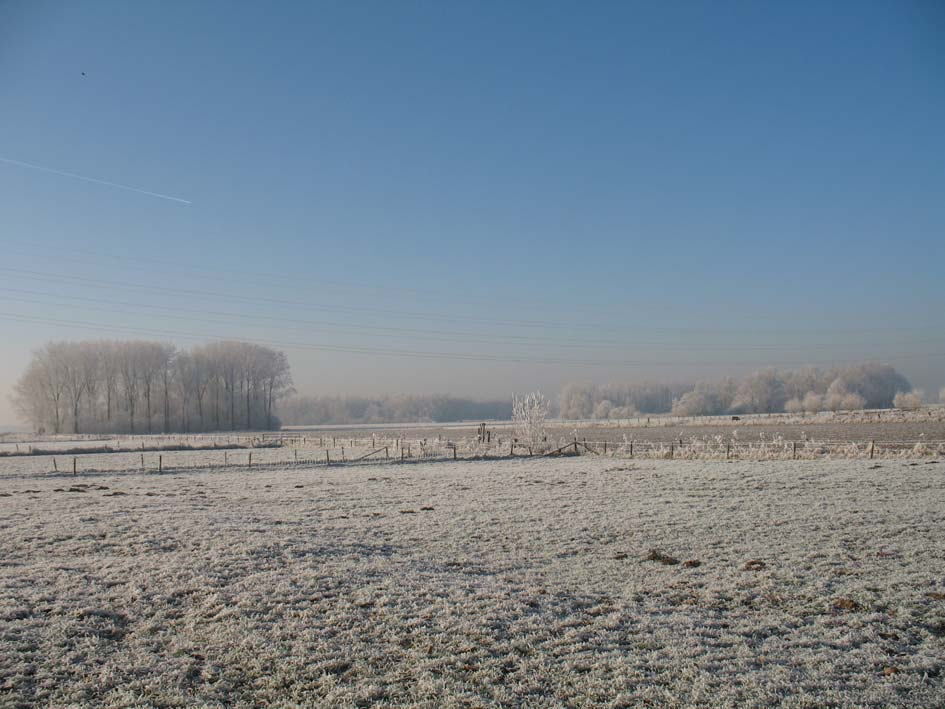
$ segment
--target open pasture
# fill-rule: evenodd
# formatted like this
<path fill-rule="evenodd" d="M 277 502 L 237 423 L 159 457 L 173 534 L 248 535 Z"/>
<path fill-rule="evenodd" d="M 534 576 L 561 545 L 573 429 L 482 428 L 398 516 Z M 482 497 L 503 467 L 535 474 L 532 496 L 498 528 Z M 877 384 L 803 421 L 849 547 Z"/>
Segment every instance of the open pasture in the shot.
<path fill-rule="evenodd" d="M 10 476 L 0 479 L 0 700 L 2 706 L 362 706 L 374 704 L 417 706 L 768 706 L 932 706 L 945 704 L 945 470 L 941 460 L 839 461 L 633 461 L 588 457 L 323 468 L 301 466 L 92 476 Z"/>

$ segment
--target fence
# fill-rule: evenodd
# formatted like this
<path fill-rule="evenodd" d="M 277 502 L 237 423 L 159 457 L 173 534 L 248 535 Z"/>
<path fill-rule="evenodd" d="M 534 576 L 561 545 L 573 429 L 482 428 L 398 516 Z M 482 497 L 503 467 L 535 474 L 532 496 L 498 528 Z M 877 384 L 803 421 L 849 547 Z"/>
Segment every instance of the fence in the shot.
<path fill-rule="evenodd" d="M 729 460 L 902 459 L 945 457 L 945 441 L 874 441 L 864 442 L 798 440 L 740 441 L 696 440 L 679 442 L 645 441 L 569 440 L 533 445 L 513 440 L 485 445 L 476 438 L 456 442 L 442 439 L 435 441 L 392 438 L 388 441 L 375 436 L 371 438 L 333 438 L 334 447 L 318 448 L 315 443 L 328 443 L 327 437 L 313 438 L 308 446 L 273 446 L 270 440 L 265 447 L 250 449 L 212 449 L 167 451 L 156 454 L 132 451 L 107 454 L 37 456 L 31 459 L 0 459 L 0 477 L 17 477 L 48 474 L 65 475 L 187 471 L 232 468 L 251 470 L 260 468 L 360 466 L 366 465 L 483 460 L 539 459 L 566 456 L 592 456 L 619 459 L 682 460 Z"/>

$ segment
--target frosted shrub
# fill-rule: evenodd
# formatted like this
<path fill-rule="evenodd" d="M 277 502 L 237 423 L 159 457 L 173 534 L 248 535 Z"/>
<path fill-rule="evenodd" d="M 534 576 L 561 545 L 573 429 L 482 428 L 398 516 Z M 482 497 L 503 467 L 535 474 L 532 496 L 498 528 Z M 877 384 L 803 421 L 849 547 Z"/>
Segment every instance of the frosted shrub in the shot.
<path fill-rule="evenodd" d="M 785 411 L 788 413 L 796 414 L 805 412 L 803 401 L 797 398 L 793 398 L 788 400 L 785 404 Z"/>
<path fill-rule="evenodd" d="M 633 418 L 639 415 L 636 409 L 630 406 L 613 407 L 609 413 L 610 420 L 627 419 Z"/>
<path fill-rule="evenodd" d="M 731 408 L 732 412 L 753 413 L 770 413 L 782 411 L 787 399 L 783 383 L 776 370 L 768 369 L 753 373 L 743 380 L 738 386 Z"/>
<path fill-rule="evenodd" d="M 608 419 L 614 407 L 612 402 L 606 399 L 596 404 L 593 414 L 593 419 Z"/>
<path fill-rule="evenodd" d="M 848 393 L 841 399 L 841 408 L 846 411 L 861 410 L 865 408 L 866 402 L 864 397 L 856 393 Z"/>
<path fill-rule="evenodd" d="M 803 403 L 803 410 L 808 413 L 818 413 L 822 410 L 824 402 L 822 397 L 814 391 L 810 391 L 804 396 Z"/>
<path fill-rule="evenodd" d="M 910 392 L 898 392 L 895 396 L 893 401 L 895 408 L 908 409 L 918 409 L 923 405 L 924 399 L 924 391 L 915 389 Z"/>
<path fill-rule="evenodd" d="M 515 428 L 516 436 L 520 442 L 529 445 L 537 449 L 542 447 L 546 439 L 546 422 L 550 408 L 549 400 L 539 392 L 535 392 L 522 397 L 514 396 L 513 401 L 513 420 Z"/>
<path fill-rule="evenodd" d="M 695 416 L 716 415 L 722 413 L 724 409 L 720 400 L 719 394 L 713 390 L 711 385 L 700 383 L 692 390 L 673 402 L 672 414 L 676 416 Z"/>
<path fill-rule="evenodd" d="M 824 407 L 833 411 L 845 411 L 862 410 L 867 404 L 865 397 L 858 393 L 849 390 L 843 381 L 838 378 L 830 386 L 824 399 Z"/>

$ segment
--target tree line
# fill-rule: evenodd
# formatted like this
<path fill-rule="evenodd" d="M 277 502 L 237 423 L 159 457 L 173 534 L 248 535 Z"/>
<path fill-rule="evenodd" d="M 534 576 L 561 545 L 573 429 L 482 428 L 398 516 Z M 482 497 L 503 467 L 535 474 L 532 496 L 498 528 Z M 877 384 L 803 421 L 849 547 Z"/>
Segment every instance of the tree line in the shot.
<path fill-rule="evenodd" d="M 52 342 L 37 350 L 14 389 L 13 404 L 19 415 L 39 432 L 112 433 L 197 432 L 215 430 L 277 429 L 280 423 L 275 411 L 276 402 L 292 392 L 292 377 L 285 353 L 258 345 L 234 341 L 214 342 L 184 350 L 167 343 L 143 341 Z"/>
<path fill-rule="evenodd" d="M 790 412 L 791 413 L 883 408 L 921 405 L 923 394 L 914 390 L 905 377 L 889 365 L 868 363 L 844 368 L 783 370 L 767 369 L 755 372 L 741 379 L 731 378 L 693 384 L 613 384 L 603 385 L 572 383 L 563 387 L 559 400 L 559 413 L 562 418 L 573 419 L 629 418 L 641 414 L 671 413 L 680 416 Z"/>
<path fill-rule="evenodd" d="M 470 420 L 505 420 L 512 417 L 512 401 L 477 401 L 470 399 L 442 395 L 422 396 L 403 396 L 372 397 L 308 396 L 295 397 L 282 402 L 279 407 L 280 414 L 285 421 L 298 425 L 399 423 L 412 422 L 444 422 Z"/>

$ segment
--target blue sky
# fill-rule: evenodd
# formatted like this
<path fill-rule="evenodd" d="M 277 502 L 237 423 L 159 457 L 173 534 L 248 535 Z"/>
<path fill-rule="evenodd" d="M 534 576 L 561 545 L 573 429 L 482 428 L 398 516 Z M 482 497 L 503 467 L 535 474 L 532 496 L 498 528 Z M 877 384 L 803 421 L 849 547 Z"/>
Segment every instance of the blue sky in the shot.
<path fill-rule="evenodd" d="M 412 3 L 53 2 L 8 0 L 0 4 L 0 156 L 188 200 L 186 204 L 0 162 L 0 289 L 1 422 L 10 418 L 6 395 L 33 348 L 50 339 L 171 333 L 163 339 L 218 335 L 347 349 L 398 349 L 452 356 L 434 359 L 287 347 L 300 390 L 325 393 L 442 392 L 490 396 L 541 386 L 555 391 L 563 380 L 714 377 L 763 365 L 887 360 L 927 389 L 945 385 L 945 10 L 939 2 Z"/>

